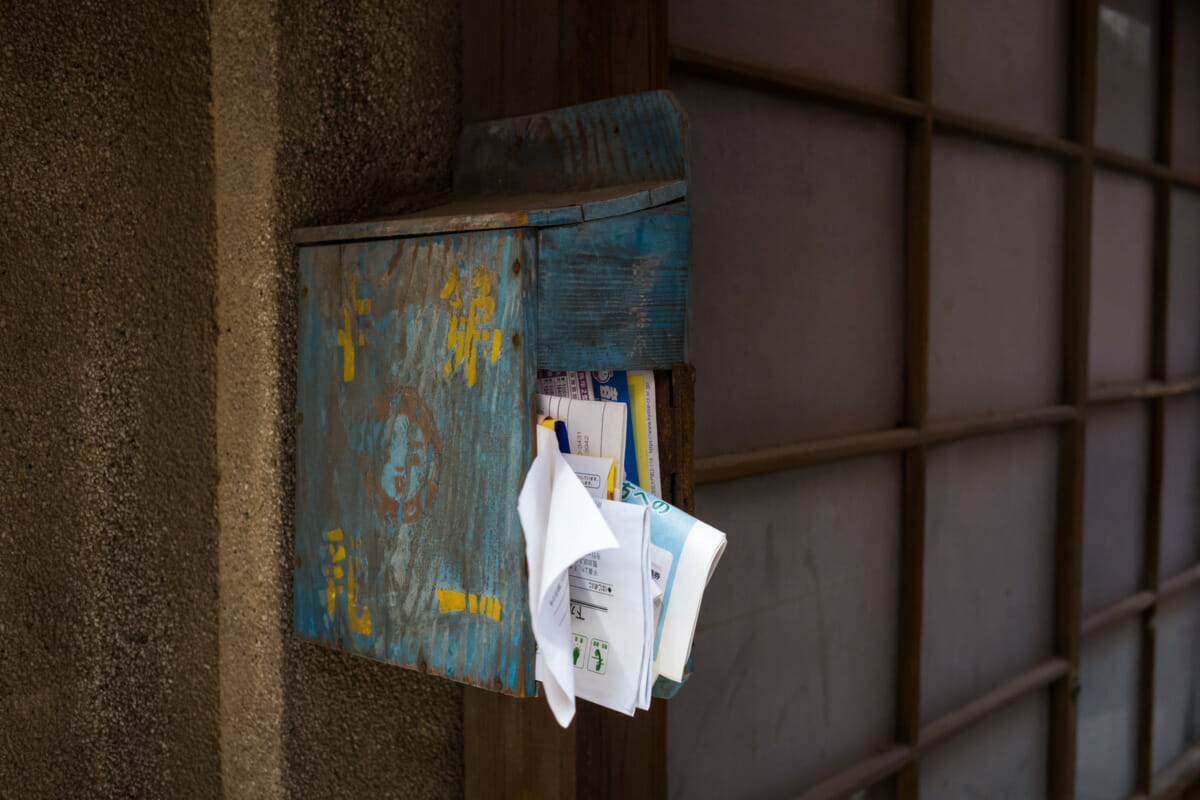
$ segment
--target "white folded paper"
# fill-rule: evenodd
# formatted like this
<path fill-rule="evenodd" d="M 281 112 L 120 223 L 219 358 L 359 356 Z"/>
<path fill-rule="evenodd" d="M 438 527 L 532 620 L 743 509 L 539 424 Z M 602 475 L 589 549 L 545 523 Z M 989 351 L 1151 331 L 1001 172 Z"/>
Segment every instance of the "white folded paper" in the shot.
<path fill-rule="evenodd" d="M 648 569 L 649 547 L 648 510 L 645 506 L 602 500 L 599 504 L 600 511 L 619 543 L 618 549 L 588 554 L 570 568 L 571 629 L 577 696 L 631 716 L 637 708 L 648 709 L 653 680 L 652 675 L 654 586 Z"/>
<path fill-rule="evenodd" d="M 574 562 L 588 554 L 618 548 L 618 543 L 595 504 L 570 467 L 561 457 L 554 433 L 543 426 L 536 426 L 537 454 L 523 485 L 518 501 L 518 512 L 524 532 L 529 576 L 531 621 L 538 651 L 535 663 L 535 676 L 541 681 L 552 711 L 561 726 L 568 727 L 574 715 L 575 675 L 571 633 L 568 570 Z"/>
<path fill-rule="evenodd" d="M 616 499 L 612 496 L 619 487 L 615 482 L 615 460 L 609 457 L 590 456 L 562 453 L 562 457 L 573 470 L 591 497 L 596 500 L 609 500 Z"/>

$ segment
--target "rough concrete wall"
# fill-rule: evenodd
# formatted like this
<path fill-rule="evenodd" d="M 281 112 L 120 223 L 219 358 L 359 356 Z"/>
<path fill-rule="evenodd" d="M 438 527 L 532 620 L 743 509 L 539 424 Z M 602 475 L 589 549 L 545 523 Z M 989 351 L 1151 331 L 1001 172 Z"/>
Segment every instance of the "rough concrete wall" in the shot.
<path fill-rule="evenodd" d="M 0 690 L 0 797 L 457 796 L 462 792 L 461 692 L 453 684 L 327 651 L 292 639 L 290 579 L 295 373 L 295 251 L 285 237 L 295 225 L 346 220 L 414 205 L 446 190 L 458 123 L 458 3 L 218 0 L 207 3 L 76 4 L 47 2 L 0 5 L 0 387 Z"/>
<path fill-rule="evenodd" d="M 204 3 L 78 4 L 24 1 L 0 4 L 0 446 L 0 774 L 0 795 L 27 798 L 164 796 L 209 797 L 219 794 L 216 649 L 217 627 L 214 413 L 215 334 L 212 303 L 215 281 L 208 94 L 208 18 Z"/>
<path fill-rule="evenodd" d="M 214 4 L 214 100 L 218 171 L 216 202 L 220 218 L 222 381 L 220 408 L 222 491 L 222 648 L 223 682 L 222 732 L 229 796 L 364 797 L 454 797 L 462 794 L 461 690 L 447 682 L 333 652 L 291 637 L 291 563 L 293 531 L 296 253 L 285 237 L 298 225 L 354 220 L 421 204 L 420 198 L 447 192 L 458 129 L 458 10 L 456 2 L 322 1 L 220 0 Z M 281 760 L 282 785 L 274 785 L 253 767 Z M 263 569 L 242 569 L 247 552 Z M 267 164 L 273 173 L 264 185 L 261 171 Z M 247 372 L 264 363 L 270 368 L 260 374 Z"/>
<path fill-rule="evenodd" d="M 282 232 L 277 213 L 275 170 L 278 145 L 277 86 L 277 26 L 274 3 L 216 0 L 212 7 L 212 109 L 215 158 L 214 205 L 216 210 L 218 279 L 217 447 L 220 469 L 218 496 L 220 615 L 220 704 L 222 768 L 226 797 L 262 800 L 283 797 L 282 689 L 282 651 L 288 621 L 278 600 L 288 567 L 281 536 L 288 503 L 282 448 L 288 419 L 282 397 L 288 348 L 279 314 L 281 275 L 278 265 Z"/>

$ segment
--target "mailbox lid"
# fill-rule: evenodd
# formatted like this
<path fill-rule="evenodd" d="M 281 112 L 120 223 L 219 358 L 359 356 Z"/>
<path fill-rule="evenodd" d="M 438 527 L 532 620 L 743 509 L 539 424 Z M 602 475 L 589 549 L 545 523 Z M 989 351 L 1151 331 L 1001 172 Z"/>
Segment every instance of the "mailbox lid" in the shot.
<path fill-rule="evenodd" d="M 680 199 L 686 195 L 686 183 L 681 180 L 648 181 L 569 192 L 476 197 L 433 207 L 423 211 L 391 218 L 345 224 L 298 229 L 293 236 L 294 242 L 305 243 L 359 240 L 511 228 L 566 225 L 631 213 Z"/>
<path fill-rule="evenodd" d="M 298 636 L 381 661 L 407 666 L 516 696 L 533 694 L 533 639 L 528 619 L 523 540 L 514 502 L 531 456 L 529 399 L 532 395 L 535 306 L 532 289 L 533 234 L 519 229 L 305 246 L 300 251 L 298 410 L 294 624 Z"/>
<path fill-rule="evenodd" d="M 670 91 L 652 91 L 467 126 L 460 136 L 453 183 L 455 201 L 411 214 L 364 222 L 300 229 L 292 237 L 300 243 L 369 239 L 520 227 L 568 225 L 634 213 L 685 198 L 688 175 L 688 136 L 686 115 Z"/>

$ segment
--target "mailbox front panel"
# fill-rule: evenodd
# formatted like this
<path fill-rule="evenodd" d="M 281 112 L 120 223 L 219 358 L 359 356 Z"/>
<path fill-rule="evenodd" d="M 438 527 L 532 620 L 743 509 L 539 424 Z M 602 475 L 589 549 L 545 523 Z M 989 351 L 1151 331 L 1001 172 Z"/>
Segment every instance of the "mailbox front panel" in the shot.
<path fill-rule="evenodd" d="M 509 694 L 533 694 L 533 641 L 528 622 L 523 539 L 516 511 L 516 498 L 532 454 L 529 430 L 535 368 L 534 232 L 510 229 L 440 236 L 306 246 L 300 250 L 300 289 L 294 625 L 299 636 L 382 661 L 396 663 Z"/>

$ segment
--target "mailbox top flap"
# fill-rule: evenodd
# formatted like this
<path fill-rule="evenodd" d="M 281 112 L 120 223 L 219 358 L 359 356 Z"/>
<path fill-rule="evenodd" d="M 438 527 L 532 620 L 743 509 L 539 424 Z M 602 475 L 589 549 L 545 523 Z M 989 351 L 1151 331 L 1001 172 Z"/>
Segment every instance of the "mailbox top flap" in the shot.
<path fill-rule="evenodd" d="M 293 237 L 297 244 L 387 238 L 507 228 L 565 225 L 631 213 L 684 198 L 688 179 L 687 119 L 675 98 L 665 90 L 612 98 L 523 116 L 466 126 L 460 137 L 454 179 L 455 202 L 394 218 L 296 230 Z"/>
<path fill-rule="evenodd" d="M 640 182 L 565 193 L 483 196 L 457 201 L 418 212 L 388 219 L 297 229 L 292 239 L 299 244 L 431 235 L 446 233 L 528 227 L 540 227 L 571 224 L 631 213 L 684 198 L 687 184 L 682 180 Z"/>
<path fill-rule="evenodd" d="M 688 129 L 686 116 L 672 93 L 662 90 L 616 97 L 523 116 L 466 126 L 460 137 L 453 185 L 456 196 L 576 191 L 648 181 L 688 180 Z"/>

